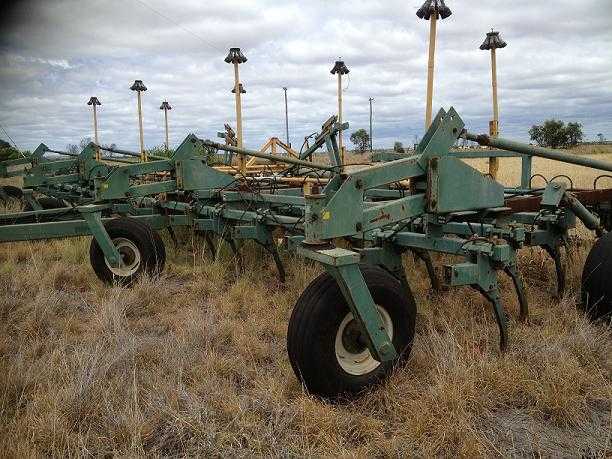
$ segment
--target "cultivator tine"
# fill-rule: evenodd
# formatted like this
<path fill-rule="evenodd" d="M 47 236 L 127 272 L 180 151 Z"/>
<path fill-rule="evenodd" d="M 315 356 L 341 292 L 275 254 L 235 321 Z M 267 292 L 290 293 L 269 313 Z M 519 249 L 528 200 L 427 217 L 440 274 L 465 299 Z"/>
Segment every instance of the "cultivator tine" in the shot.
<path fill-rule="evenodd" d="M 431 289 L 436 292 L 441 291 L 441 284 L 439 279 L 436 273 L 430 253 L 428 251 L 417 249 L 412 249 L 413 253 L 422 261 L 424 262 L 430 281 Z"/>
<path fill-rule="evenodd" d="M 168 228 L 167 229 L 171 239 L 172 240 L 175 247 L 176 248 L 180 247 L 179 246 L 179 242 L 177 238 L 176 233 L 173 228 L 172 226 L 168 226 Z"/>
<path fill-rule="evenodd" d="M 499 330 L 499 334 L 500 350 L 504 353 L 507 349 L 508 340 L 507 323 L 507 317 L 500 298 L 498 289 L 496 288 L 487 292 L 483 289 L 479 289 L 483 295 L 492 305 L 494 314 Z"/>
<path fill-rule="evenodd" d="M 243 273 L 244 271 L 244 265 L 240 251 L 239 251 L 237 246 L 235 240 L 230 237 L 226 237 L 225 239 L 228 244 L 234 255 L 234 259 L 236 260 L 236 265 L 238 273 Z"/>
<path fill-rule="evenodd" d="M 519 307 L 520 313 L 519 320 L 522 322 L 527 322 L 529 315 L 529 311 L 528 302 L 523 283 L 519 272 L 516 265 L 508 265 L 504 270 L 508 276 L 512 279 L 515 289 L 519 303 Z"/>
<path fill-rule="evenodd" d="M 263 249 L 271 254 L 275 263 L 276 268 L 278 276 L 280 283 L 284 283 L 286 279 L 286 272 L 278 251 L 277 246 L 272 235 L 271 231 L 266 231 L 265 236 L 259 238 L 255 240 Z"/>
<path fill-rule="evenodd" d="M 543 247 L 545 250 L 553 260 L 555 265 L 555 269 L 557 282 L 557 297 L 562 298 L 565 292 L 565 282 L 566 274 L 564 266 L 562 260 L 559 245 L 552 247 L 548 245 L 544 245 Z"/>
<path fill-rule="evenodd" d="M 217 251 L 211 236 L 210 232 L 206 231 L 203 236 L 210 253 L 213 260 L 214 262 L 216 259 Z"/>
<path fill-rule="evenodd" d="M 272 254 L 277 270 L 278 275 L 280 283 L 285 283 L 286 277 L 286 273 L 276 245 L 273 242 L 266 247 L 268 251 Z"/>

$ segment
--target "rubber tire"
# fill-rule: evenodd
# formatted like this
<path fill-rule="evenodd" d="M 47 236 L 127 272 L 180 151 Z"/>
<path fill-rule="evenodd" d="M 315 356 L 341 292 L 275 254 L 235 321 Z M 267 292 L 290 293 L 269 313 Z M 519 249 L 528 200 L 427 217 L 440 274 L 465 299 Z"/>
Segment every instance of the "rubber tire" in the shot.
<path fill-rule="evenodd" d="M 9 185 L 4 185 L 6 186 L 2 186 L 2 188 L 5 194 L 11 198 L 17 201 L 21 200 L 23 196 L 23 192 L 21 188 Z"/>
<path fill-rule="evenodd" d="M 389 314 L 393 323 L 394 331 L 393 343 L 399 356 L 395 361 L 383 363 L 370 373 L 363 375 L 352 375 L 344 371 L 339 364 L 335 352 L 335 339 L 338 328 L 348 312 L 349 308 L 336 281 L 329 273 L 325 272 L 312 281 L 299 298 L 293 310 L 288 327 L 287 344 L 289 359 L 295 374 L 309 393 L 331 401 L 340 401 L 356 395 L 387 378 L 395 366 L 405 362 L 410 353 L 415 330 L 416 306 L 412 293 L 403 289 L 399 281 L 381 268 L 370 266 L 360 266 L 362 274 L 376 304 L 384 308 Z"/>
<path fill-rule="evenodd" d="M 582 278 L 582 307 L 590 317 L 595 320 L 602 319 L 612 320 L 612 283 L 610 279 L 612 275 L 612 233 L 608 232 L 597 240 L 588 255 L 583 269 Z"/>
<path fill-rule="evenodd" d="M 49 197 L 42 197 L 37 199 L 38 203 L 39 203 L 43 210 L 52 209 L 57 209 L 65 207 L 68 207 L 67 203 L 61 199 Z M 34 210 L 31 204 L 28 201 L 24 206 L 23 211 L 32 211 Z"/>
<path fill-rule="evenodd" d="M 104 226 L 111 239 L 121 237 L 129 240 L 134 243 L 139 250 L 142 259 L 138 270 L 130 276 L 117 276 L 106 265 L 105 257 L 96 239 L 92 238 L 90 249 L 90 263 L 98 278 L 103 282 L 110 285 L 114 283 L 125 286 L 130 286 L 144 273 L 154 276 L 159 274 L 163 271 L 166 259 L 165 247 L 160 235 L 147 224 L 134 219 L 122 217 L 107 222 Z"/>

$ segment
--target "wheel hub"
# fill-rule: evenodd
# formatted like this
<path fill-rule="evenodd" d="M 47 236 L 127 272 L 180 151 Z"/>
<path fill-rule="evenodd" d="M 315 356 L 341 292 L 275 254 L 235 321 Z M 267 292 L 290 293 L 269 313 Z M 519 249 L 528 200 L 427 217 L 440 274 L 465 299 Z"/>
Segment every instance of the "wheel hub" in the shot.
<path fill-rule="evenodd" d="M 367 339 L 363 332 L 360 325 L 350 311 L 341 322 L 336 333 L 335 346 L 335 352 L 338 364 L 346 372 L 352 375 L 362 375 L 367 374 L 375 370 L 381 363 L 372 357 L 367 344 Z M 389 314 L 384 308 L 377 306 L 378 311 L 384 327 L 392 341 L 394 332 L 391 318 Z"/>
<path fill-rule="evenodd" d="M 119 253 L 121 258 L 121 266 L 117 267 L 112 266 L 105 258 L 106 267 L 116 276 L 123 277 L 128 277 L 134 275 L 139 269 L 141 261 L 141 256 L 140 251 L 136 245 L 131 240 L 124 238 L 114 238 L 113 242 Z"/>
<path fill-rule="evenodd" d="M 135 253 L 128 247 L 123 246 L 118 249 L 118 250 L 121 256 L 121 257 L 123 264 L 128 265 L 133 264 L 134 261 L 136 257 Z"/>
<path fill-rule="evenodd" d="M 346 326 L 342 334 L 342 343 L 347 351 L 353 354 L 358 354 L 364 351 L 367 347 L 367 341 L 365 337 L 362 332 L 360 324 L 353 318 Z"/>

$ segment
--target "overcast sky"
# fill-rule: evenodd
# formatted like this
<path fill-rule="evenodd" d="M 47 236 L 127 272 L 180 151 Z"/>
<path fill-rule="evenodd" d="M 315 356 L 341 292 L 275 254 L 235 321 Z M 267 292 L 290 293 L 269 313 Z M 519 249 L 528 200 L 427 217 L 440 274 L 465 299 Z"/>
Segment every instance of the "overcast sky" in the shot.
<path fill-rule="evenodd" d="M 143 94 L 146 146 L 163 143 L 163 114 L 158 105 L 166 98 L 173 108 L 170 114 L 170 144 L 177 144 L 190 132 L 212 139 L 226 121 L 235 126 L 232 67 L 223 61 L 230 46 L 241 47 L 249 62 L 240 65 L 241 79 L 248 93 L 243 98 L 244 136 L 247 147 L 258 147 L 270 136 L 284 137 L 284 103 L 282 87 L 288 86 L 290 139 L 295 147 L 336 111 L 336 79 L 328 72 L 340 55 L 351 71 L 344 84 L 345 120 L 350 122 L 350 131 L 368 127 L 368 97 L 374 97 L 374 146 L 385 147 L 398 140 L 410 145 L 423 134 L 428 36 L 428 22 L 415 17 L 421 1 L 389 0 L 343 1 L 133 0 L 28 0 L 17 2 L 0 1 L 0 123 L 21 148 L 33 148 L 41 141 L 58 149 L 92 134 L 91 110 L 85 103 L 94 94 L 103 103 L 99 110 L 100 141 L 136 150 L 138 143 L 136 96 L 128 89 L 135 79 L 142 79 L 149 90 Z M 477 48 L 493 26 L 509 45 L 498 52 L 500 125 L 503 136 L 525 140 L 529 126 L 552 117 L 581 122 L 588 140 L 600 132 L 612 140 L 612 0 L 489 0 L 446 0 L 454 15 L 439 23 L 434 90 L 434 108 L 454 106 L 471 130 L 484 132 L 491 117 L 490 54 Z"/>

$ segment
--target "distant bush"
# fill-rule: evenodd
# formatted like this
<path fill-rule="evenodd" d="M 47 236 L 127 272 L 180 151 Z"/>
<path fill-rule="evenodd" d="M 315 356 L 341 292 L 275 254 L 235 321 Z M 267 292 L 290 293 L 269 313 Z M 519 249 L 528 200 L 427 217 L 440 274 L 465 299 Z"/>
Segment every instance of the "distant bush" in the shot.
<path fill-rule="evenodd" d="M 529 132 L 530 138 L 540 146 L 554 148 L 564 148 L 577 145 L 583 138 L 582 124 L 571 122 L 566 125 L 563 121 L 551 119 L 546 121 L 541 125 L 533 125 Z"/>
<path fill-rule="evenodd" d="M 208 147 L 199 143 L 196 146 L 196 154 L 204 157 L 209 165 L 221 163 L 222 159 L 217 155 L 217 151 L 212 147 Z M 164 144 L 148 149 L 147 151 L 150 156 L 167 157 L 173 157 L 175 150 L 171 149 L 166 149 Z"/>
<path fill-rule="evenodd" d="M 14 148 L 6 141 L 0 140 L 0 160 L 6 160 L 19 158 L 21 155 L 18 150 Z"/>
<path fill-rule="evenodd" d="M 147 150 L 147 154 L 150 156 L 167 157 L 171 157 L 173 154 L 173 150 L 167 150 L 164 145 L 160 145 L 154 147 Z"/>
<path fill-rule="evenodd" d="M 393 149 L 395 152 L 400 153 L 404 153 L 405 151 L 402 142 L 396 141 L 394 144 Z"/>
<path fill-rule="evenodd" d="M 369 135 L 365 129 L 360 129 L 352 133 L 350 137 L 350 141 L 354 144 L 356 148 L 359 152 L 363 152 L 367 150 L 369 146 L 370 139 Z"/>

